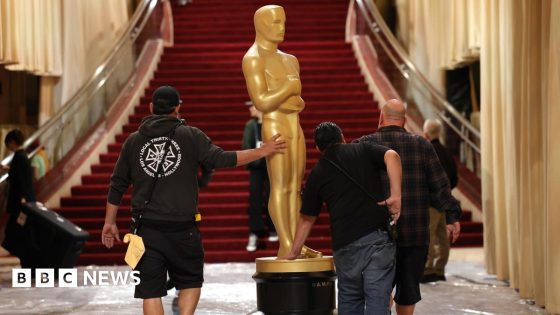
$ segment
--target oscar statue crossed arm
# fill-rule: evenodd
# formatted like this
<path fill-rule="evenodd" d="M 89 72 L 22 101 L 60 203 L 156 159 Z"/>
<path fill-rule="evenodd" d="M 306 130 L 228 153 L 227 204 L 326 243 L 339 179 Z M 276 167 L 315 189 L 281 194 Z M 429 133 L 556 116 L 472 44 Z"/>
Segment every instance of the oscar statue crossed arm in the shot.
<path fill-rule="evenodd" d="M 256 108 L 263 113 L 262 134 L 262 139 L 268 139 L 277 133 L 286 141 L 288 146 L 284 154 L 276 154 L 267 158 L 267 166 L 270 182 L 269 212 L 279 237 L 279 246 L 278 256 L 285 256 L 290 250 L 292 246 L 301 204 L 301 186 L 305 171 L 306 155 L 305 139 L 299 121 L 299 113 L 305 108 L 305 103 L 301 96 L 301 82 L 299 76 L 299 64 L 295 57 L 278 50 L 278 44 L 284 40 L 286 14 L 281 6 L 269 5 L 257 10 L 254 17 L 256 39 L 243 58 L 242 67 L 249 95 Z M 321 253 L 304 246 L 301 253 L 303 258 L 311 258 L 322 257 Z"/>

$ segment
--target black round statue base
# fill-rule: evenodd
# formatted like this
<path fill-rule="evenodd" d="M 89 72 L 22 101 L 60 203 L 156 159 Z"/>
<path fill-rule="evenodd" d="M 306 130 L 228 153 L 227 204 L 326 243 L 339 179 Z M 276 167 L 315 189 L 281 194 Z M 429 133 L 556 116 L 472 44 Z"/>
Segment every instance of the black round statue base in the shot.
<path fill-rule="evenodd" d="M 332 315 L 335 309 L 335 284 L 336 274 L 332 269 L 328 271 L 310 272 L 283 272 L 275 273 L 256 272 L 253 277 L 257 284 L 257 310 L 267 315 Z"/>

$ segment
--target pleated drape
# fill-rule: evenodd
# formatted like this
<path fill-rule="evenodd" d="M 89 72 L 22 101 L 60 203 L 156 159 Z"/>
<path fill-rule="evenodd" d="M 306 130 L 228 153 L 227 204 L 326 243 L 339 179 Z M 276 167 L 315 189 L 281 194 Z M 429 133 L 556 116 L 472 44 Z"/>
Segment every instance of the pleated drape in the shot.
<path fill-rule="evenodd" d="M 398 24 L 398 39 L 408 51 L 410 57 L 419 69 L 440 93 L 445 94 L 445 82 L 444 69 L 451 69 L 469 62 L 478 59 L 480 46 L 481 0 L 397 0 Z M 417 105 L 425 117 L 431 117 L 436 115 L 417 91 L 409 91 L 416 100 Z"/>
<path fill-rule="evenodd" d="M 82 0 L 61 0 L 63 4 L 63 16 L 65 28 L 64 37 L 64 53 L 63 64 L 72 66 L 64 67 L 61 81 L 56 88 L 60 90 L 57 94 L 60 98 L 54 103 L 62 104 L 71 98 L 75 93 L 95 71 L 100 62 L 105 59 L 110 50 L 127 26 L 128 18 L 127 0 L 98 0 L 94 1 Z"/>
<path fill-rule="evenodd" d="M 9 0 L 0 0 L 0 63 L 7 64 L 6 69 L 18 71 L 26 71 L 43 76 L 60 76 L 62 72 L 61 56 L 62 38 L 61 23 L 61 0 L 27 0 L 23 1 Z"/>
<path fill-rule="evenodd" d="M 41 97 L 40 119 L 43 123 L 80 88 L 94 72 L 99 63 L 105 58 L 126 27 L 131 11 L 131 0 L 0 0 L 0 63 L 5 64 L 7 70 L 26 71 L 44 77 L 55 78 L 41 80 L 41 93 L 51 97 Z"/>
<path fill-rule="evenodd" d="M 504 0 L 482 2 L 481 44 L 481 109 L 483 210 L 485 229 L 485 249 L 488 272 L 496 274 L 499 279 L 508 280 L 511 286 L 518 289 L 522 298 L 534 299 L 552 314 L 560 314 L 560 233 L 557 227 L 560 222 L 560 144 L 556 129 L 560 126 L 560 66 L 559 62 L 560 48 L 560 1 Z"/>
<path fill-rule="evenodd" d="M 560 192 L 560 136 L 558 136 L 558 129 L 560 125 L 560 1 L 555 0 L 550 3 L 549 8 L 544 8 L 543 14 L 550 12 L 549 25 L 549 36 L 548 47 L 542 51 L 544 56 L 548 55 L 548 64 L 542 66 L 547 69 L 546 86 L 547 95 L 543 121 L 546 129 L 544 142 L 545 150 L 545 158 L 544 165 L 546 195 L 544 219 L 545 223 L 544 229 L 546 242 L 543 247 L 545 252 L 545 262 L 544 273 L 545 287 L 536 291 L 540 294 L 544 293 L 547 308 L 551 313 L 560 314 Z"/>

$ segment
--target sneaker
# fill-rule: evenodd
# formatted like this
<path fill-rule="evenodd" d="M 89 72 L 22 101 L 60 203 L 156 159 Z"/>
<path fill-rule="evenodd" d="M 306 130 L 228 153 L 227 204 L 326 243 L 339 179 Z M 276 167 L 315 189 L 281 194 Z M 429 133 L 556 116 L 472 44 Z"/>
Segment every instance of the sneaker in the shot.
<path fill-rule="evenodd" d="M 270 232 L 268 237 L 268 241 L 273 242 L 278 242 L 279 239 L 277 233 L 275 232 Z"/>
<path fill-rule="evenodd" d="M 179 315 L 178 297 L 178 295 L 177 294 L 173 299 L 172 304 L 172 314 L 175 315 Z"/>
<path fill-rule="evenodd" d="M 256 250 L 257 248 L 257 244 L 258 238 L 256 234 L 251 233 L 249 237 L 248 243 L 246 247 L 246 250 L 250 252 L 252 252 Z"/>

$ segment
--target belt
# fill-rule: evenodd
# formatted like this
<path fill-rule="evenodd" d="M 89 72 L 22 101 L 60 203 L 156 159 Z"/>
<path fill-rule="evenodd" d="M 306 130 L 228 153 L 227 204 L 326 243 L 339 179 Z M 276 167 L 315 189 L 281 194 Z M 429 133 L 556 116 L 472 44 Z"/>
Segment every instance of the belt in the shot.
<path fill-rule="evenodd" d="M 147 219 L 143 218 L 140 224 L 144 227 L 151 228 L 159 230 L 166 232 L 175 232 L 184 231 L 187 229 L 192 228 L 196 226 L 196 221 L 192 220 L 186 221 L 169 221 L 161 220 Z"/>

